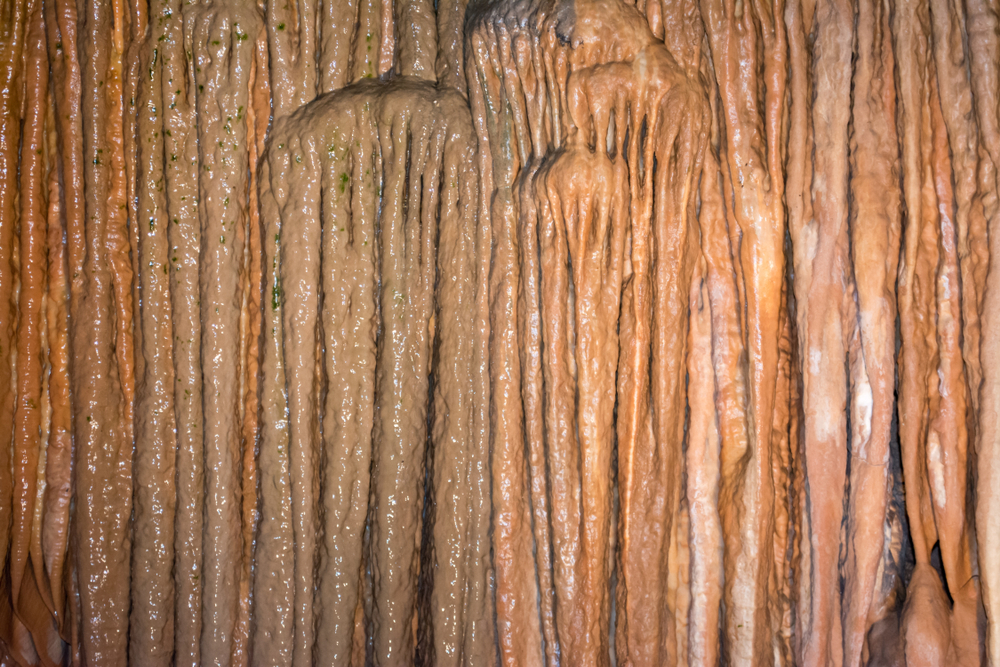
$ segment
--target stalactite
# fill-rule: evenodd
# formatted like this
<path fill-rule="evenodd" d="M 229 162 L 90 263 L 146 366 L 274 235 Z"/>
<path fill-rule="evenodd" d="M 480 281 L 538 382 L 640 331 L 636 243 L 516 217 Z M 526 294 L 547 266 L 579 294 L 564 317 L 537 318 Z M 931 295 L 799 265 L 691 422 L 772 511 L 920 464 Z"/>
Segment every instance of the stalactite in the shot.
<path fill-rule="evenodd" d="M 481 387 L 485 338 L 475 333 L 485 289 L 474 277 L 483 276 L 476 177 L 461 166 L 476 163 L 471 123 L 461 98 L 407 78 L 391 84 L 357 84 L 304 107 L 275 127 L 262 177 L 264 237 L 278 236 L 266 265 L 276 326 L 283 330 L 283 364 L 298 373 L 289 375 L 291 413 L 291 445 L 322 442 L 321 483 L 324 514 L 315 611 L 322 631 L 315 649 L 324 661 L 343 661 L 351 652 L 356 602 L 370 585 L 372 598 L 366 621 L 373 629 L 373 659 L 382 664 L 411 659 L 417 643 L 412 624 L 417 607 L 421 514 L 425 483 L 432 483 L 439 518 L 434 521 L 436 559 L 434 594 L 450 601 L 434 606 L 433 632 L 437 661 L 474 660 L 490 653 L 492 629 L 483 622 L 487 601 L 485 493 L 467 493 L 473 471 L 484 471 L 484 406 L 473 387 Z M 424 481 L 425 444 L 434 447 L 435 479 Z M 298 377 L 321 367 L 329 386 L 321 403 L 315 376 Z M 456 295 L 442 312 L 435 307 L 437 292 Z M 303 254 L 299 238 L 309 238 L 316 252 Z M 326 323 L 317 334 L 315 323 L 320 309 Z M 367 542 L 369 575 L 361 569 Z M 441 375 L 432 395 L 427 379 Z M 467 491 L 449 500 L 455 485 Z M 365 541 L 366 521 L 373 538 Z M 466 621 L 461 610 L 475 614 Z"/>
<path fill-rule="evenodd" d="M 123 59 L 129 22 L 124 6 L 95 2 L 82 6 L 83 33 L 77 40 L 80 61 L 83 146 L 84 252 L 82 291 L 78 312 L 70 311 L 79 323 L 70 333 L 74 359 L 72 390 L 74 409 L 74 436 L 76 452 L 75 537 L 80 600 L 81 658 L 89 662 L 126 663 L 131 533 L 129 526 L 132 490 L 132 445 L 127 383 L 131 354 L 126 337 L 129 309 L 120 299 L 132 293 L 121 285 L 128 255 L 126 184 L 123 127 Z"/>

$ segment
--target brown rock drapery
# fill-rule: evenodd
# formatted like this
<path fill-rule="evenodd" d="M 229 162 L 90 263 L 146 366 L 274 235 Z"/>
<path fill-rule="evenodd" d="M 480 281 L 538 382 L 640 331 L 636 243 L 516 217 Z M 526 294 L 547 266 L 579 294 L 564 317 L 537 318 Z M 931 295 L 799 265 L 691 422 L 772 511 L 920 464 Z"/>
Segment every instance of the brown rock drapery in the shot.
<path fill-rule="evenodd" d="M 0 9 L 0 664 L 246 664 L 763 665 L 1000 664 L 996 478 L 1000 453 L 1000 284 L 996 267 L 1000 141 L 1000 8 L 994 0 L 648 0 L 335 1 L 331 2 L 7 0 Z"/>

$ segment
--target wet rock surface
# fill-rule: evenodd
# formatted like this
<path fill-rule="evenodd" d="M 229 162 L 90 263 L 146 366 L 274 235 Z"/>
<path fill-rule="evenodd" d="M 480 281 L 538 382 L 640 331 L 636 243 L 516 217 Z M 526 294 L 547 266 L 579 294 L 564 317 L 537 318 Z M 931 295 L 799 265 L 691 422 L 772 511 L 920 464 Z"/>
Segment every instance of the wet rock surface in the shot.
<path fill-rule="evenodd" d="M 0 665 L 1000 665 L 1000 355 L 1000 152 L 1000 9 L 994 0 L 638 0 L 337 0 L 333 2 L 8 0 L 0 15 Z"/>

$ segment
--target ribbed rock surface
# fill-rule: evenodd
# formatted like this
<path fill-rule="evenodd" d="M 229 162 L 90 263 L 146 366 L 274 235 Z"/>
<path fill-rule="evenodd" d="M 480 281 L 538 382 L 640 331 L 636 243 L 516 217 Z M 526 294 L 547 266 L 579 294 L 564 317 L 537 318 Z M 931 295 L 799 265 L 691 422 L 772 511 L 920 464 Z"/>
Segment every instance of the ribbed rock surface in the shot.
<path fill-rule="evenodd" d="M 1000 407 L 1000 236 L 1000 8 L 995 0 L 473 0 L 292 0 L 283 4 L 245 0 L 8 0 L 0 5 L 0 665 L 894 665 L 1000 665 Z"/>

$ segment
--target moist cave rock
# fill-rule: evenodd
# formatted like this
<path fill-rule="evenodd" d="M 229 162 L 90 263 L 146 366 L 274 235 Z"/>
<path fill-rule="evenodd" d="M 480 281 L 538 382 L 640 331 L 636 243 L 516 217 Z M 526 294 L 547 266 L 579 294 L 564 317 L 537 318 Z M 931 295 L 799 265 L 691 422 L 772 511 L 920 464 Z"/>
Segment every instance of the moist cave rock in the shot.
<path fill-rule="evenodd" d="M 0 1 L 0 666 L 376 665 L 890 667 L 1000 665 L 1000 4 L 994 0 L 54 0 Z"/>

